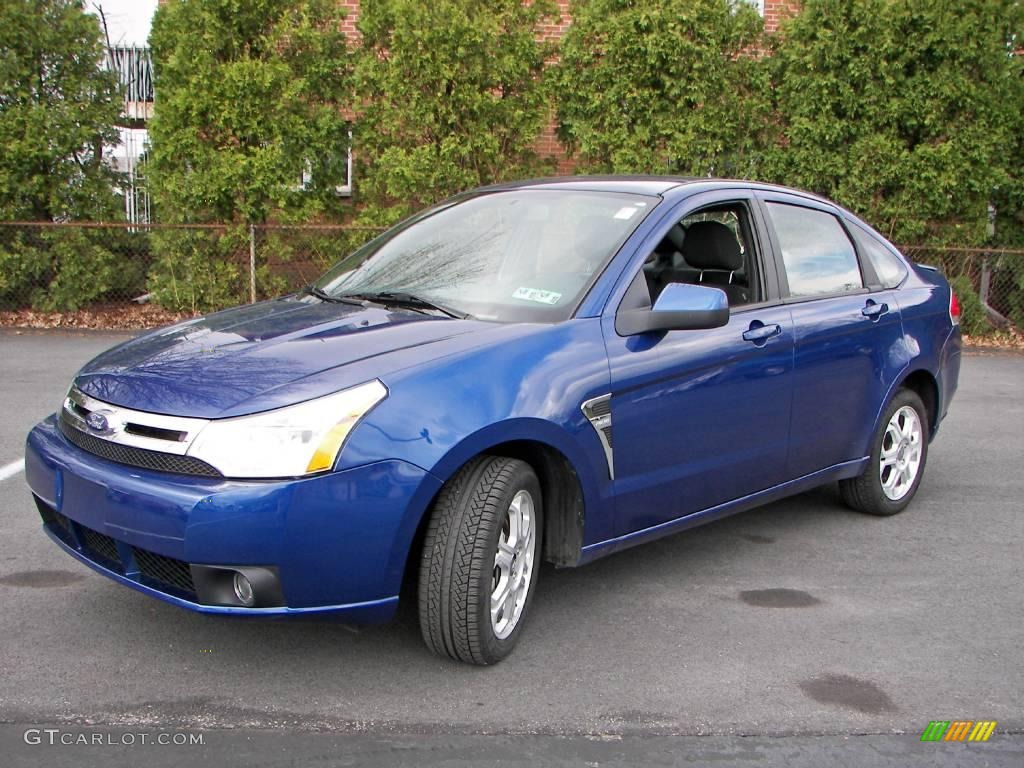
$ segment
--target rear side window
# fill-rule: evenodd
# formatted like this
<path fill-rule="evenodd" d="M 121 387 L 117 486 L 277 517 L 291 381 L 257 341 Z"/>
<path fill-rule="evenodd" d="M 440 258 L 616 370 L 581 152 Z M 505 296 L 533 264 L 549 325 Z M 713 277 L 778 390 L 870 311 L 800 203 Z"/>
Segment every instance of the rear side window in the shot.
<path fill-rule="evenodd" d="M 791 297 L 808 297 L 846 292 L 860 289 L 864 286 L 854 246 L 836 217 L 825 212 L 788 204 L 768 203 L 767 207 L 778 238 Z"/>
<path fill-rule="evenodd" d="M 907 268 L 903 261 L 892 251 L 867 230 L 855 224 L 853 228 L 854 236 L 862 252 L 870 261 L 882 287 L 887 288 L 893 288 L 899 285 L 907 275 Z"/>

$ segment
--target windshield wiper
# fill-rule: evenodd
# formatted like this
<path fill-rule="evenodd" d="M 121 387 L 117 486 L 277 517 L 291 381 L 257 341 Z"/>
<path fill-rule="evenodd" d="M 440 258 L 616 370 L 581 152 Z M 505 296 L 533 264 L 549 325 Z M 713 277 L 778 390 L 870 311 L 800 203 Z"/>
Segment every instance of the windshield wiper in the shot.
<path fill-rule="evenodd" d="M 304 287 L 301 292 L 307 295 L 313 296 L 324 302 L 337 303 L 341 303 L 359 306 L 363 306 L 362 301 L 355 300 L 344 296 L 336 296 L 328 293 L 316 286 L 311 284 Z"/>
<path fill-rule="evenodd" d="M 435 310 L 455 319 L 470 319 L 472 315 L 407 292 L 399 292 L 381 291 L 379 292 L 371 292 L 346 294 L 338 298 L 362 299 L 389 305 L 405 307 L 417 310 Z"/>

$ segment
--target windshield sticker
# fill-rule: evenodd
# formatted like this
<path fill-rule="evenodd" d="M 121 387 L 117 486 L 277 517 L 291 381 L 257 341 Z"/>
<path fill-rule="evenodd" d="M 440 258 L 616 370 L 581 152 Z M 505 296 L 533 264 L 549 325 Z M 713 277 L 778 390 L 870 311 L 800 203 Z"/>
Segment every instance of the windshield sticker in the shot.
<path fill-rule="evenodd" d="M 632 206 L 628 206 L 620 209 L 614 216 L 615 219 L 623 220 L 627 220 L 637 213 L 638 209 Z"/>
<path fill-rule="evenodd" d="M 551 305 L 557 304 L 562 297 L 561 293 L 526 287 L 518 287 L 512 295 L 513 298 Z"/>

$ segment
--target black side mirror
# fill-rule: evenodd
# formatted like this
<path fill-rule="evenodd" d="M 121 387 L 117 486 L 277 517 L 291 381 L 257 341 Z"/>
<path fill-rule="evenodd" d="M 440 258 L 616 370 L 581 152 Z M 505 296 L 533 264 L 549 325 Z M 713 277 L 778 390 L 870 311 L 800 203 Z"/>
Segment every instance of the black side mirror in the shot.
<path fill-rule="evenodd" d="M 724 291 L 710 286 L 675 283 L 669 283 L 662 291 L 653 308 L 623 310 L 617 313 L 615 324 L 617 333 L 622 336 L 629 336 L 652 332 L 660 332 L 672 330 L 690 330 L 715 328 L 727 325 L 729 318 L 728 299 Z"/>

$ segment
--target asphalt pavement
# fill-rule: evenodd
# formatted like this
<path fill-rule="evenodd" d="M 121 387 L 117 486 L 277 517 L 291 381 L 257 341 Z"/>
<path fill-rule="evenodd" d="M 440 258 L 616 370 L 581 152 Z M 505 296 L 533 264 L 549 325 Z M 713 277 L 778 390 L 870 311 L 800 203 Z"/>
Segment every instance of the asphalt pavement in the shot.
<path fill-rule="evenodd" d="M 63 554 L 42 533 L 22 473 L 0 480 L 0 723 L 0 751 L 5 765 L 146 764 L 226 763 L 231 755 L 250 754 L 249 765 L 683 765 L 1024 765 L 1024 470 L 1024 355 L 968 354 L 964 361 L 960 391 L 931 451 L 924 481 L 910 509 L 893 519 L 867 518 L 844 508 L 833 485 L 616 555 L 577 570 L 543 569 L 529 624 L 514 655 L 495 668 L 474 668 L 433 657 L 422 644 L 410 605 L 389 625 L 357 628 L 332 623 L 235 620 L 194 615 L 108 582 Z M 124 334 L 0 331 L 0 470 L 21 458 L 24 435 L 34 422 L 56 409 L 76 368 Z M 202 746 L 51 746 L 26 742 L 24 730 L 49 726 L 77 733 L 153 733 L 174 730 L 208 735 Z M 919 736 L 930 720 L 998 720 L 994 734 L 986 744 L 920 743 Z"/>

